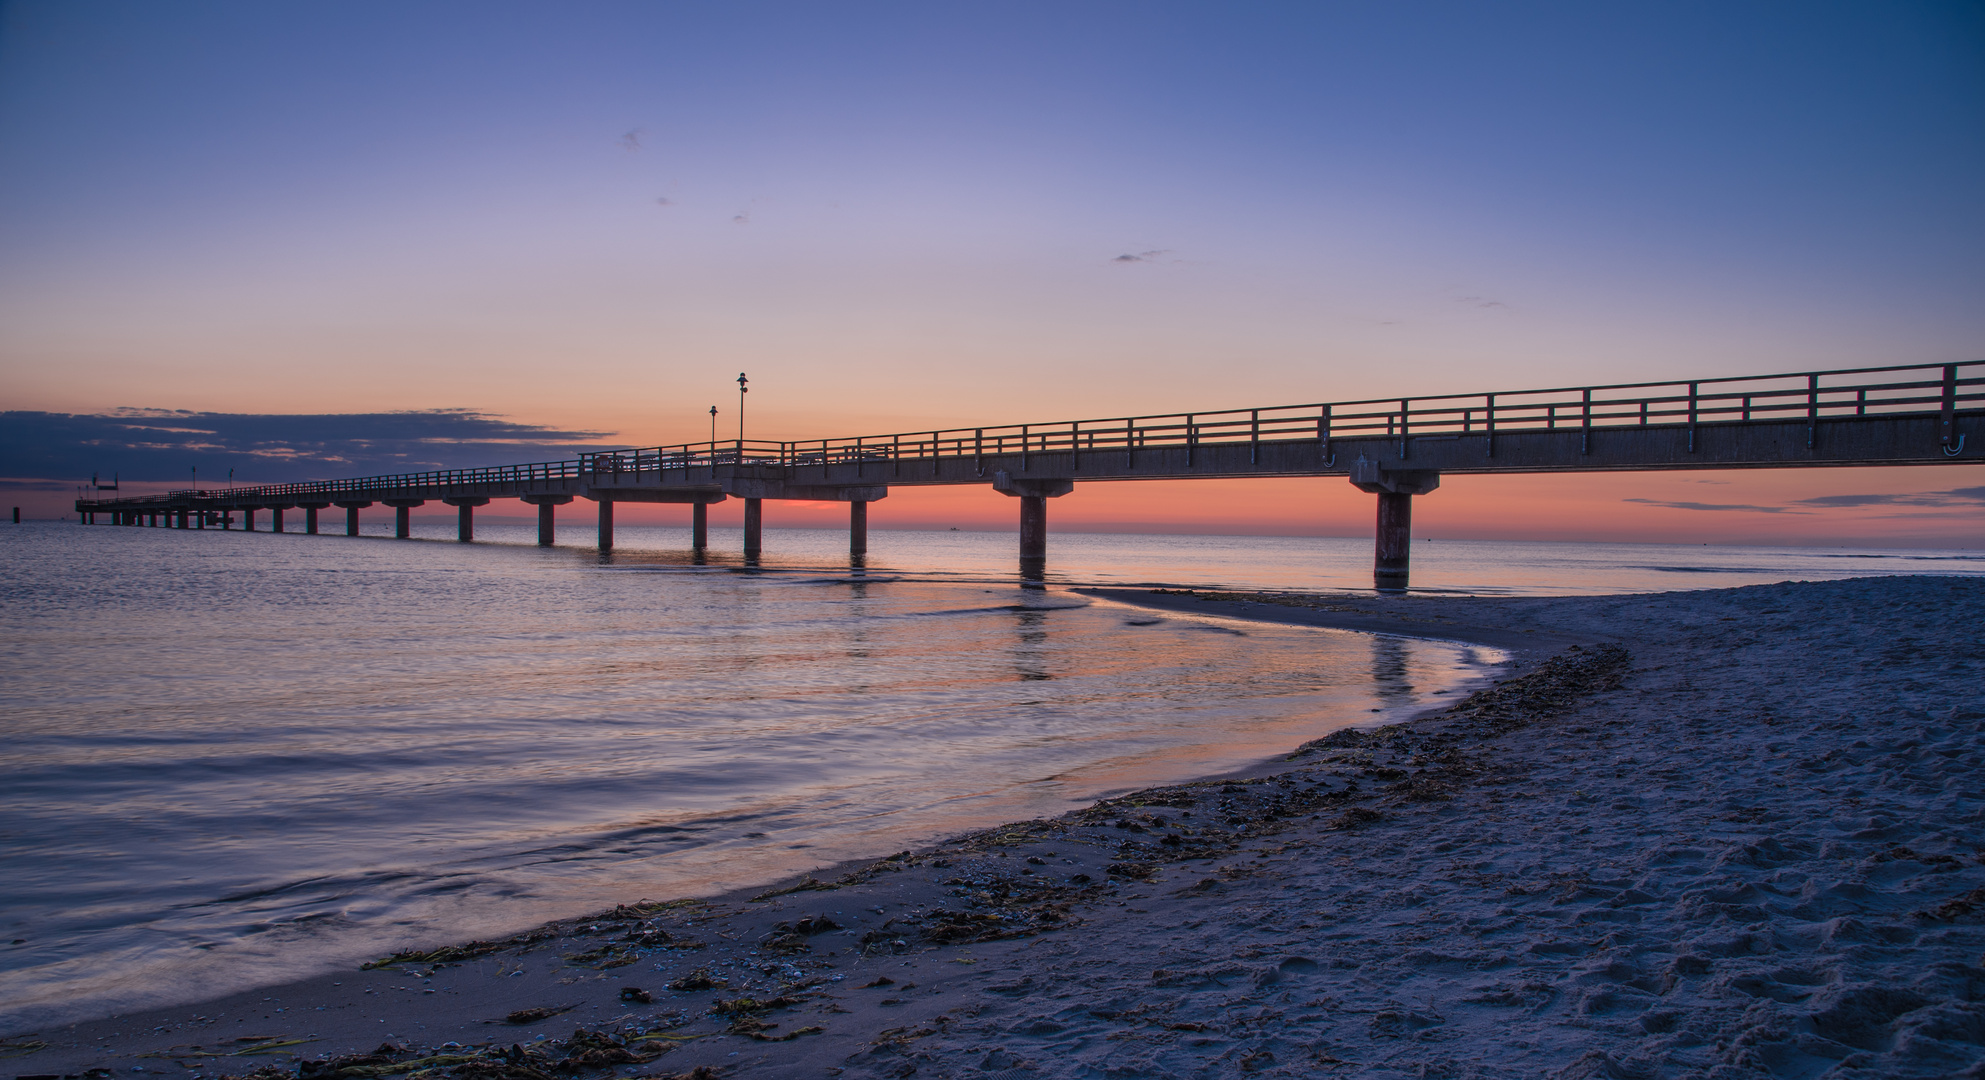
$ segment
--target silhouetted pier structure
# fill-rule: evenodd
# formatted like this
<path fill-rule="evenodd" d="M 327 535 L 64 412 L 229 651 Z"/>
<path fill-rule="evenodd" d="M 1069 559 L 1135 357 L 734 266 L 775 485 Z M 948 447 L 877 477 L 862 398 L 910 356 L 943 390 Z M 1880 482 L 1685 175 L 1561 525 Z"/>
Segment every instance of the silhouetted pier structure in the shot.
<path fill-rule="evenodd" d="M 117 523 L 232 528 L 236 514 L 253 531 L 257 512 L 269 511 L 272 531 L 283 531 L 283 511 L 304 508 L 306 533 L 317 533 L 319 510 L 343 508 L 347 535 L 358 534 L 358 509 L 378 504 L 396 508 L 396 536 L 409 536 L 409 509 L 435 501 L 458 508 L 459 540 L 472 540 L 474 509 L 496 499 L 517 499 L 538 507 L 539 544 L 554 543 L 553 507 L 583 498 L 598 504 L 598 549 L 612 550 L 615 503 L 676 503 L 691 506 L 693 548 L 707 549 L 707 506 L 733 497 L 745 500 L 743 555 L 761 555 L 764 500 L 838 501 L 850 504 L 850 553 L 866 552 L 867 507 L 898 486 L 985 484 L 1018 500 L 1022 571 L 1039 571 L 1046 557 L 1046 500 L 1069 495 L 1079 482 L 1340 476 L 1377 497 L 1375 585 L 1403 589 L 1408 581 L 1412 498 L 1436 490 L 1442 474 L 1570 472 L 1958 464 L 1985 460 L 1979 444 L 1966 444 L 1985 414 L 1985 361 L 1960 364 L 1880 367 L 1687 381 L 1369 400 L 798 441 L 731 440 L 589 453 L 564 461 L 113 499 L 78 499 L 75 509 L 91 524 L 102 513 Z"/>

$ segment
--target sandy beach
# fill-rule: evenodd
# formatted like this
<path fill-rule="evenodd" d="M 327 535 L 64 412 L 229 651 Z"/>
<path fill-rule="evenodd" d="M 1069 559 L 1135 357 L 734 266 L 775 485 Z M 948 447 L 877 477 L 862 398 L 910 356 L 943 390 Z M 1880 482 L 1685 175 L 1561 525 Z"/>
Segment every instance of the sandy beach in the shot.
<path fill-rule="evenodd" d="M 15 1077 L 418 1077 L 507 1080 L 618 1076 L 1066 1077 L 1357 1076 L 1392 1077 L 1985 1077 L 1985 581 L 1919 576 L 1599 598 L 1322 597 L 1108 591 L 1151 608 L 1482 642 L 1516 657 L 1500 682 L 1449 708 L 1380 730 L 1338 732 L 1238 774 L 1125 795 L 1055 820 L 1023 822 L 725 897 L 645 899 L 499 942 L 433 942 L 431 952 L 222 1000 L 6 1036 L 0 1047 Z"/>

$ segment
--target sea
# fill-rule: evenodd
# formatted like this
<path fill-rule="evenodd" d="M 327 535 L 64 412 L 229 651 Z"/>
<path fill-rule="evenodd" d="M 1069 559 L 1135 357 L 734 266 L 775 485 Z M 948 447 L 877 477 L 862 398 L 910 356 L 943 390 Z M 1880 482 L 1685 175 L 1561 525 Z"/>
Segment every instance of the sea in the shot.
<path fill-rule="evenodd" d="M 144 1007 L 190 1003 L 356 964 L 394 951 L 499 935 L 637 899 L 716 895 L 1014 820 L 1058 814 L 1113 793 L 1246 768 L 1341 727 L 1387 723 L 1451 700 L 1491 677 L 1507 657 L 1473 644 L 1164 613 L 1077 593 L 1080 585 L 1358 591 L 1370 587 L 1370 538 L 1053 534 L 1044 578 L 1020 575 L 1012 533 L 872 531 L 869 556 L 853 566 L 842 531 L 767 530 L 765 557 L 745 565 L 737 530 L 713 529 L 711 554 L 693 557 L 685 529 L 621 525 L 611 555 L 577 543 L 539 549 L 532 526 L 481 523 L 471 545 L 442 522 L 417 523 L 414 539 L 156 529 L 40 522 L 0 528 L 0 1037 Z M 1985 552 L 1431 541 L 1414 547 L 1415 591 L 1487 595 L 1564 595 L 1678 590 L 1879 574 L 1985 574 Z"/>

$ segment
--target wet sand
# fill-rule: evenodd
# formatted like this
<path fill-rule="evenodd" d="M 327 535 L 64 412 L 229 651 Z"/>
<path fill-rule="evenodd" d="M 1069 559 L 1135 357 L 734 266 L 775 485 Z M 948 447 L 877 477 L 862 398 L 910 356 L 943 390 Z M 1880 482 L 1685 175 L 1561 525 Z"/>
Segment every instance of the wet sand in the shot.
<path fill-rule="evenodd" d="M 1378 731 L 1338 733 L 1236 775 L 1126 795 L 1055 820 L 1020 823 L 734 896 L 628 906 L 499 942 L 473 944 L 212 1002 L 9 1036 L 0 1046 L 15 1076 L 385 1076 L 542 1080 L 555 1076 L 946 1076 L 1985 1077 L 1985 581 L 1893 577 L 1630 597 L 1521 599 L 1104 593 L 1152 607 L 1482 642 L 1518 657 L 1503 681 L 1456 706 Z"/>

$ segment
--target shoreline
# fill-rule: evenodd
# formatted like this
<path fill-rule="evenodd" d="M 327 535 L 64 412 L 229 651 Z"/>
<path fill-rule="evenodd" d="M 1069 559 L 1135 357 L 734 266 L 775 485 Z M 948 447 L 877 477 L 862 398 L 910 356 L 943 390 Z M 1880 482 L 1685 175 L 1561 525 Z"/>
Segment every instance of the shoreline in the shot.
<path fill-rule="evenodd" d="M 1246 772 L 1127 794 L 1054 819 L 1015 823 L 885 859 L 843 864 L 797 885 L 560 921 L 512 940 L 222 998 L 13 1036 L 0 1045 L 19 1075 L 243 1075 L 262 1063 L 349 1057 L 310 1072 L 343 1079 L 412 1073 L 517 1080 L 552 1072 L 660 1076 L 708 1065 L 728 1074 L 959 1075 L 1099 1075 L 1108 1068 L 1308 1075 L 1328 1068 L 1407 1075 L 1434 1062 L 1453 1075 L 1682 1075 L 1748 1063 L 1825 1065 L 1847 1075 L 1947 1075 L 1985 1058 L 1984 972 L 1972 908 L 1985 909 L 1985 837 L 1969 774 L 1868 784 L 1969 757 L 1980 745 L 1979 654 L 1962 629 L 1985 611 L 1985 581 L 1890 577 L 1612 598 L 1365 597 L 1073 590 L 1146 607 L 1486 644 L 1517 655 L 1516 673 L 1459 704 L 1382 728 L 1339 732 Z M 1607 874 L 1624 850 L 1696 850 Z M 1824 839 L 1794 834 L 1845 814 L 1862 819 Z M 1790 785 L 1859 769 L 1855 786 Z M 444 1045 L 519 1047 L 501 1061 Z M 1750 705 L 1737 732 L 1721 722 L 1731 700 Z M 1665 920 L 1700 931 L 1690 938 L 1646 929 Z M 525 1009 L 561 1010 L 515 1025 L 502 1018 Z M 385 1040 L 406 1050 L 355 1063 Z M 1745 770 L 1778 770 L 1760 787 Z"/>

